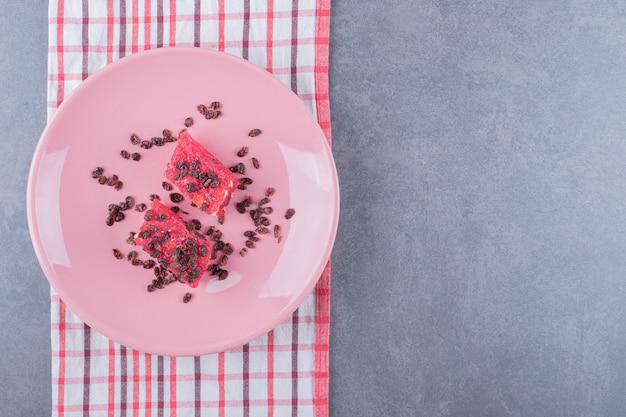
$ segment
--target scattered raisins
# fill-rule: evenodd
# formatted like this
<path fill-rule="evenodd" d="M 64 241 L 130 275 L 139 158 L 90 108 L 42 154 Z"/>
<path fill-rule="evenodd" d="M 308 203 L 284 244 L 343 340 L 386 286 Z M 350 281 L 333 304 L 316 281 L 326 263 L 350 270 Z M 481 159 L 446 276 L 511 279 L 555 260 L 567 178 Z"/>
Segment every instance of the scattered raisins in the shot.
<path fill-rule="evenodd" d="M 149 197 L 150 201 L 159 200 L 160 200 L 160 196 L 156 194 L 150 194 Z"/>
<path fill-rule="evenodd" d="M 187 117 L 184 122 L 185 127 L 191 127 L 193 124 L 193 118 L 191 117 Z"/>
<path fill-rule="evenodd" d="M 145 211 L 147 207 L 144 203 L 140 203 L 136 205 L 135 208 L 136 211 L 141 212 Z"/>
<path fill-rule="evenodd" d="M 169 183 L 167 181 L 163 181 L 162 184 L 163 189 L 166 191 L 171 191 L 173 188 L 173 186 Z"/>
<path fill-rule="evenodd" d="M 96 167 L 92 172 L 91 174 L 92 178 L 96 179 L 101 177 L 104 171 L 105 170 L 101 167 Z"/>
<path fill-rule="evenodd" d="M 130 140 L 131 144 L 136 145 L 137 145 L 141 142 L 137 134 L 133 133 L 130 136 Z"/>
<path fill-rule="evenodd" d="M 135 152 L 131 154 L 131 159 L 134 161 L 139 161 L 141 158 L 140 154 Z"/>
<path fill-rule="evenodd" d="M 131 245 L 136 246 L 136 243 L 134 239 L 135 235 L 135 232 L 129 232 L 129 236 L 126 241 L 127 244 Z"/>
<path fill-rule="evenodd" d="M 246 248 L 242 248 L 239 253 L 241 257 L 242 256 L 243 257 L 247 255 L 247 250 Z"/>
<path fill-rule="evenodd" d="M 121 181 L 119 181 L 115 184 L 114 189 L 117 191 L 121 190 L 123 186 L 123 182 Z"/>
<path fill-rule="evenodd" d="M 108 178 L 107 185 L 111 186 L 115 186 L 118 183 L 119 179 L 117 175 L 113 174 L 109 179 Z"/>
<path fill-rule="evenodd" d="M 116 259 L 121 259 L 123 258 L 123 254 L 117 249 L 113 249 L 113 254 Z"/>
<path fill-rule="evenodd" d="M 184 303 L 188 303 L 191 300 L 192 296 L 192 294 L 188 292 L 183 296 L 182 302 Z"/>
<path fill-rule="evenodd" d="M 145 140 L 141 142 L 140 146 L 142 149 L 146 149 L 146 150 L 151 148 L 152 146 L 152 142 L 147 140 Z"/>
<path fill-rule="evenodd" d="M 275 188 L 270 187 L 266 189 L 265 194 L 268 198 L 269 197 L 273 196 L 276 190 L 275 189 Z"/>
<path fill-rule="evenodd" d="M 190 221 L 192 225 L 194 230 L 199 230 L 203 227 L 202 226 L 201 222 L 197 219 L 193 219 Z"/>
<path fill-rule="evenodd" d="M 184 197 L 179 193 L 170 193 L 170 200 L 175 203 L 179 203 L 179 202 L 183 201 Z"/>
<path fill-rule="evenodd" d="M 246 211 L 246 206 L 244 204 L 240 202 L 241 203 L 236 203 L 236 208 L 239 213 L 244 214 Z"/>
<path fill-rule="evenodd" d="M 247 155 L 249 151 L 249 148 L 247 147 L 243 147 L 237 152 L 237 156 L 239 157 L 243 157 Z"/>
<path fill-rule="evenodd" d="M 291 208 L 289 208 L 284 215 L 285 219 L 290 219 L 294 216 L 295 212 L 295 209 Z"/>
<path fill-rule="evenodd" d="M 120 152 L 120 156 L 124 159 L 130 159 L 130 154 L 129 152 L 125 150 L 121 150 Z"/>
<path fill-rule="evenodd" d="M 260 165 L 258 159 L 254 157 L 253 156 L 252 161 L 253 165 L 255 169 L 259 169 Z"/>
<path fill-rule="evenodd" d="M 255 137 L 261 134 L 263 132 L 259 129 L 253 129 L 249 131 L 248 136 L 251 137 Z"/>

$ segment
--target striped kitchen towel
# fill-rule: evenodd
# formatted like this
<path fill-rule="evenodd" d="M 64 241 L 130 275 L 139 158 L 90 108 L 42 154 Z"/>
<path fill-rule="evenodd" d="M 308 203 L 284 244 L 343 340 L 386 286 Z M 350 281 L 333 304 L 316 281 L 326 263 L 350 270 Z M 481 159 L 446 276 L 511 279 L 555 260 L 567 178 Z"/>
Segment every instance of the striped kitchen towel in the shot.
<path fill-rule="evenodd" d="M 312 416 L 328 416 L 328 367 L 330 296 L 330 267 L 328 263 L 317 286 L 293 315 L 270 332 L 239 348 L 216 354 L 197 357 L 171 357 L 145 354 L 122 346 L 106 338 L 85 324 L 69 310 L 53 291 L 51 297 L 52 385 L 52 416 Z M 49 119 L 72 90 L 91 74 L 109 63 L 130 54 L 157 47 L 189 46 L 219 50 L 242 57 L 269 71 L 293 90 L 309 108 L 330 140 L 330 116 L 328 92 L 328 57 L 330 0 L 188 0 L 49 0 L 48 113 Z"/>

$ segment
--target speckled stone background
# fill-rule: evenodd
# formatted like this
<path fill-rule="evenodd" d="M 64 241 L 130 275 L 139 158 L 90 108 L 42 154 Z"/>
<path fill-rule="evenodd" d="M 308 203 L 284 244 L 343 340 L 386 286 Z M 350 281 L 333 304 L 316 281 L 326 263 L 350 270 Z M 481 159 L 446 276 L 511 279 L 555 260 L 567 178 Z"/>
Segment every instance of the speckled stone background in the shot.
<path fill-rule="evenodd" d="M 333 256 L 331 362 L 331 416 L 479 416 L 625 416 L 626 408 L 626 3 L 610 0 L 586 1 L 431 1 L 423 0 L 379 1 L 333 0 L 330 73 L 334 150 L 342 191 L 340 227 Z M 0 4 L 0 175 L 3 185 L 0 201 L 2 243 L 0 251 L 0 416 L 45 416 L 50 414 L 50 377 L 48 285 L 35 260 L 25 219 L 25 188 L 30 159 L 45 122 L 46 80 L 47 2 L 32 0 Z"/>

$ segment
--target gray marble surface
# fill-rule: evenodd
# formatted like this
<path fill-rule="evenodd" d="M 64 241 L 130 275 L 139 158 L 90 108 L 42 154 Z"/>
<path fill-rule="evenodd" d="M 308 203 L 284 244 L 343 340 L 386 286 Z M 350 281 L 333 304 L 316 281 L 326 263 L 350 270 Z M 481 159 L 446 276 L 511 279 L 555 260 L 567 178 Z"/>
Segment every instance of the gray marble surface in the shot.
<path fill-rule="evenodd" d="M 341 221 L 333 257 L 331 360 L 331 416 L 626 416 L 626 5 L 615 1 L 450 1 L 404 0 L 392 2 L 337 0 L 332 3 L 331 61 L 330 73 L 334 150 L 342 191 Z M 0 207 L 2 231 L 0 313 L 0 416 L 45 416 L 51 413 L 48 286 L 34 257 L 27 229 L 24 194 L 30 159 L 45 122 L 46 80 L 46 1 L 27 0 L 0 4 L 0 149 L 2 153 Z"/>

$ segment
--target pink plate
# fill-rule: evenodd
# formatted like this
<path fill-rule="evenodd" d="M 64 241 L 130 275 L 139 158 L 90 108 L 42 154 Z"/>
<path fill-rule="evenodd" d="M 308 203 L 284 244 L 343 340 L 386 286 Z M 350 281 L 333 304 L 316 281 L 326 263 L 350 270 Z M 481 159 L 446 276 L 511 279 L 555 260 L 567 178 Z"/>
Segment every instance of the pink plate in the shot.
<path fill-rule="evenodd" d="M 140 53 L 113 63 L 87 79 L 64 102 L 46 128 L 35 151 L 29 177 L 27 207 L 30 232 L 37 256 L 48 280 L 64 302 L 84 321 L 114 341 L 141 351 L 167 355 L 197 355 L 219 352 L 245 343 L 266 332 L 288 317 L 313 289 L 331 253 L 337 226 L 339 205 L 337 177 L 332 155 L 320 127 L 299 98 L 270 74 L 241 59 L 222 53 L 194 48 L 168 48 Z M 238 189 L 226 211 L 224 225 L 183 201 L 179 206 L 203 224 L 202 231 L 213 224 L 223 232 L 223 239 L 237 248 L 226 266 L 231 275 L 221 282 L 206 272 L 195 290 L 177 282 L 149 294 L 145 289 L 154 277 L 153 271 L 113 257 L 113 247 L 125 254 L 137 249 L 140 259 L 147 260 L 149 255 L 125 242 L 130 232 L 138 230 L 144 215 L 134 210 L 125 211 L 126 219 L 111 226 L 105 225 L 108 204 L 122 202 L 127 195 L 149 206 L 149 194 L 159 194 L 163 202 L 173 205 L 162 186 L 163 174 L 176 142 L 145 150 L 129 142 L 132 131 L 148 141 L 168 127 L 176 136 L 189 116 L 195 119 L 189 133 L 228 166 L 243 162 L 253 183 L 244 191 Z M 249 195 L 259 200 L 268 186 L 277 189 L 271 200 L 270 230 L 244 258 L 237 254 L 246 241 L 243 231 L 255 228 L 248 214 L 238 214 L 234 204 Z M 116 174 L 123 183 L 121 191 L 99 183 L 89 175 L 96 166 L 104 167 L 104 176 Z M 196 111 L 197 104 L 221 101 L 223 117 L 207 121 Z M 120 156 L 121 149 L 141 153 L 141 161 L 125 160 Z M 282 241 L 278 243 L 272 232 L 275 224 L 281 225 Z M 240 159 L 235 153 L 243 146 L 249 147 L 249 155 Z M 297 211 L 291 221 L 283 218 L 288 207 Z M 247 135 L 254 127 L 264 132 L 255 138 Z M 193 299 L 185 305 L 181 300 L 188 290 Z M 250 157 L 257 157 L 261 168 L 254 169 Z"/>

